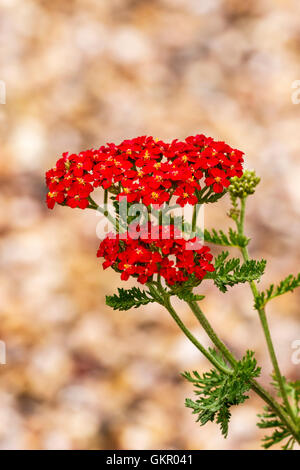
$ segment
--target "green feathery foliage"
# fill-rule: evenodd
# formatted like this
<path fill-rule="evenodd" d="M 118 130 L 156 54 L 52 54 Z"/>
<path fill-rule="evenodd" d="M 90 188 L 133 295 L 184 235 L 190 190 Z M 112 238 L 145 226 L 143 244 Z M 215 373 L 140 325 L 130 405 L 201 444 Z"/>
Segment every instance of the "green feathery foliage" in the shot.
<path fill-rule="evenodd" d="M 286 439 L 287 439 L 286 444 L 282 446 L 282 450 L 292 450 L 295 443 L 295 440 L 287 427 L 268 406 L 264 407 L 265 412 L 257 416 L 261 419 L 257 426 L 262 429 L 273 429 L 272 435 L 266 436 L 262 439 L 262 445 L 266 450 L 274 445 L 279 443 Z"/>
<path fill-rule="evenodd" d="M 300 286 L 300 273 L 296 276 L 290 275 L 286 277 L 283 281 L 281 281 L 279 285 L 275 287 L 273 283 L 265 292 L 261 292 L 257 297 L 255 301 L 255 308 L 258 309 L 263 308 L 266 304 L 268 302 L 274 298 L 282 295 L 288 292 L 292 292 L 296 288 Z"/>
<path fill-rule="evenodd" d="M 225 190 L 221 193 L 214 193 L 205 197 L 203 200 L 200 200 L 199 204 L 204 203 L 213 203 L 217 201 L 226 194 L 227 190 Z"/>
<path fill-rule="evenodd" d="M 262 445 L 266 450 L 276 444 L 282 443 L 282 450 L 292 450 L 296 442 L 295 438 L 287 427 L 273 411 L 272 409 L 265 405 L 263 413 L 257 416 L 261 419 L 257 424 L 258 427 L 262 429 L 271 429 L 273 433 L 268 436 L 265 436 L 262 440 Z M 283 377 L 285 390 L 289 398 L 292 405 L 292 409 L 294 410 L 295 416 L 299 416 L 300 406 L 300 381 L 292 382 L 288 382 Z M 272 385 L 275 386 L 279 396 L 281 396 L 279 384 L 275 376 L 273 375 L 273 380 Z M 284 406 L 285 412 L 286 410 Z"/>
<path fill-rule="evenodd" d="M 206 228 L 204 231 L 204 241 L 208 243 L 212 243 L 218 245 L 224 246 L 239 247 L 243 247 L 247 246 L 250 240 L 243 235 L 239 234 L 230 227 L 227 235 L 222 230 L 216 231 L 218 230 L 212 229 L 210 233 Z"/>
<path fill-rule="evenodd" d="M 214 193 L 212 186 L 208 187 L 204 186 L 200 191 L 196 190 L 196 194 L 198 198 L 198 204 L 211 203 L 218 201 L 221 198 L 226 194 L 228 190 L 226 189 L 221 193 Z"/>
<path fill-rule="evenodd" d="M 242 264 L 239 258 L 232 258 L 228 260 L 229 252 L 222 252 L 215 260 L 214 267 L 215 265 L 215 271 L 211 273 L 206 273 L 205 279 L 212 279 L 221 292 L 226 292 L 228 287 L 234 286 L 235 284 L 249 282 L 253 280 L 258 280 L 263 274 L 265 270 L 266 262 L 265 260 L 258 261 L 254 260 L 249 260 Z"/>
<path fill-rule="evenodd" d="M 198 397 L 196 401 L 187 398 L 185 403 L 187 407 L 192 409 L 194 414 L 198 414 L 197 422 L 204 426 L 208 421 L 214 421 L 219 424 L 222 433 L 226 438 L 228 434 L 228 428 L 231 415 L 230 407 L 242 403 L 249 398 L 245 393 L 249 391 L 251 387 L 250 380 L 260 375 L 260 367 L 257 367 L 257 363 L 253 351 L 247 351 L 246 355 L 237 364 L 231 375 L 226 374 L 214 368 L 209 372 L 205 373 L 201 376 L 197 371 L 193 371 L 193 375 L 188 372 L 183 373 L 183 377 L 185 378 L 195 386 L 195 393 Z M 214 355 L 223 365 L 227 366 L 221 356 L 214 351 L 210 350 Z"/>
<path fill-rule="evenodd" d="M 204 295 L 198 294 L 193 293 L 193 289 L 198 286 L 201 282 L 202 281 L 198 279 L 193 275 L 191 275 L 189 279 L 183 284 L 173 284 L 175 285 L 168 287 L 170 288 L 165 288 L 165 292 L 170 295 L 172 296 L 176 296 L 180 299 L 186 301 L 186 302 L 199 301 L 203 300 L 205 297 Z"/>
<path fill-rule="evenodd" d="M 136 308 L 142 305 L 145 305 L 152 302 L 155 302 L 155 299 L 150 296 L 146 291 L 143 291 L 136 287 L 126 290 L 122 288 L 118 288 L 118 294 L 114 294 L 113 296 L 106 296 L 106 304 L 111 307 L 115 310 L 128 310 L 134 307 Z"/>
<path fill-rule="evenodd" d="M 200 301 L 204 299 L 206 297 L 203 295 L 198 295 L 189 290 L 184 290 L 184 289 L 182 290 L 177 292 L 176 294 L 178 298 L 187 302 L 198 301 Z"/>

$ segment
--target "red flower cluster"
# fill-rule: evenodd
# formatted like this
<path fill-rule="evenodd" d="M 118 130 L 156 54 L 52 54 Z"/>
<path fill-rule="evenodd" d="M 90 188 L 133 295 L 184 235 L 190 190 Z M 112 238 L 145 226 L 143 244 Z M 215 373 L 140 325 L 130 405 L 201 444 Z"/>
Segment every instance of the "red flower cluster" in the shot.
<path fill-rule="evenodd" d="M 93 159 L 88 157 L 89 152 L 82 152 L 81 154 L 68 156 L 68 153 L 64 153 L 61 159 L 58 160 L 56 164 L 56 168 L 50 169 L 46 174 L 46 183 L 49 189 L 47 196 L 47 203 L 49 208 L 52 209 L 56 203 L 67 205 L 72 208 L 78 207 L 84 210 L 89 204 L 88 197 L 95 187 L 90 183 L 94 183 L 94 179 L 91 173 L 93 166 Z"/>
<path fill-rule="evenodd" d="M 96 256 L 104 258 L 103 268 L 113 267 L 116 271 L 121 273 L 121 279 L 126 280 L 131 276 L 135 277 L 142 284 L 152 280 L 155 274 L 159 275 L 166 280 L 167 285 L 172 285 L 185 282 L 193 275 L 201 281 L 208 271 L 214 271 L 214 267 L 211 263 L 213 257 L 210 253 L 210 249 L 202 245 L 200 240 L 195 238 L 188 241 L 181 237 L 179 232 L 173 225 L 169 226 L 154 226 L 149 224 L 139 228 L 138 237 L 137 236 L 136 227 L 129 229 L 127 233 L 122 235 L 117 235 L 109 234 L 101 243 Z"/>
<path fill-rule="evenodd" d="M 211 187 L 213 192 L 220 193 L 230 185 L 230 178 L 234 176 L 240 177 L 242 173 L 243 153 L 222 142 L 217 142 L 202 135 L 187 137 L 184 141 L 174 140 L 171 144 L 145 136 L 123 141 L 120 145 L 110 144 L 94 149 L 70 155 L 66 153 L 58 160 L 55 167 L 46 173 L 46 182 L 49 189 L 47 197 L 48 207 L 52 209 L 56 203 L 84 209 L 89 206 L 88 197 L 95 187 L 101 187 L 116 195 L 118 200 L 123 197 L 127 197 L 128 202 L 141 202 L 148 206 L 152 204 L 162 204 L 169 201 L 173 196 L 175 202 L 183 206 L 187 204 L 197 204 L 199 191 L 207 187 Z"/>

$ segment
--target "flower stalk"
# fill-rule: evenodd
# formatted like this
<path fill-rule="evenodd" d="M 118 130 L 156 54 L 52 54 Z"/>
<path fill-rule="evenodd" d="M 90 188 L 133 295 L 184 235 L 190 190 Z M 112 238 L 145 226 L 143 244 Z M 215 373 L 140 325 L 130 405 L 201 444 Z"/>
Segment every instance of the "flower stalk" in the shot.
<path fill-rule="evenodd" d="M 268 349 L 271 360 L 278 383 L 280 388 L 280 392 L 286 408 L 291 419 L 297 424 L 297 418 L 295 415 L 288 398 L 285 387 L 283 377 L 281 373 L 277 357 L 273 343 L 267 318 L 266 312 L 264 307 L 260 308 L 256 308 L 259 316 L 264 334 Z M 240 217 L 236 219 L 236 223 L 239 235 L 244 236 L 244 224 L 245 220 L 246 200 L 247 196 L 242 198 L 241 197 L 240 210 Z M 259 296 L 259 292 L 255 281 L 250 281 L 249 283 L 253 296 L 255 302 Z M 247 247 L 239 247 L 244 260 L 247 261 L 249 260 L 249 255 Z"/>

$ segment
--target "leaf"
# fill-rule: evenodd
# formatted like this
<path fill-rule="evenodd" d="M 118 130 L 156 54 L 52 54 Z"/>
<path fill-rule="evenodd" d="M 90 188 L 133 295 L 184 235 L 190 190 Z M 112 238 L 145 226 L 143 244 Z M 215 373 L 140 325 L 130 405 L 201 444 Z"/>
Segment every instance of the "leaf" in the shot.
<path fill-rule="evenodd" d="M 228 434 L 228 428 L 231 415 L 230 410 L 231 406 L 237 405 L 242 403 L 249 398 L 245 393 L 251 389 L 251 379 L 260 376 L 260 369 L 257 364 L 253 351 L 247 351 L 246 355 L 237 364 L 231 375 L 225 373 L 214 368 L 201 376 L 196 370 L 192 373 L 186 372 L 182 375 L 190 382 L 194 384 L 197 400 L 186 399 L 185 405 L 193 410 L 193 414 L 197 414 L 198 416 L 196 421 L 203 425 L 210 421 L 214 421 L 219 424 L 222 433 L 226 438 Z M 218 353 L 214 352 L 215 357 L 225 365 L 223 358 Z"/>
<path fill-rule="evenodd" d="M 133 307 L 137 308 L 142 305 L 145 305 L 152 302 L 155 302 L 155 299 L 150 296 L 150 294 L 145 291 L 143 291 L 136 287 L 126 290 L 122 288 L 118 288 L 118 294 L 114 294 L 113 296 L 106 296 L 106 304 L 111 307 L 115 310 L 128 310 Z"/>
<path fill-rule="evenodd" d="M 257 415 L 261 419 L 257 424 L 258 427 L 262 429 L 268 429 L 273 428 L 273 431 L 271 435 L 265 436 L 262 440 L 262 448 L 268 449 L 276 444 L 282 443 L 283 440 L 288 439 L 281 449 L 288 450 L 292 449 L 295 443 L 295 439 L 292 435 L 290 431 L 284 423 L 273 413 L 272 409 L 266 406 L 264 409 L 265 413 Z"/>
<path fill-rule="evenodd" d="M 225 190 L 221 193 L 215 193 L 209 196 L 209 195 L 205 197 L 204 198 L 200 203 L 213 203 L 217 201 L 227 193 L 227 190 Z"/>
<path fill-rule="evenodd" d="M 218 231 L 214 229 L 210 231 L 206 229 L 204 231 L 197 227 L 194 234 L 200 239 L 207 243 L 211 243 L 222 246 L 235 247 L 246 247 L 250 240 L 245 236 L 239 234 L 231 228 L 229 228 L 228 234 L 221 230 Z M 178 216 L 174 218 L 174 225 L 181 230 L 183 229 L 182 224 L 182 217 Z M 185 222 L 184 225 L 184 233 L 192 234 L 192 224 Z"/>
<path fill-rule="evenodd" d="M 239 258 L 232 258 L 227 261 L 229 253 L 227 252 L 222 252 L 215 260 L 214 267 L 215 265 L 215 271 L 211 273 L 206 273 L 205 279 L 212 279 L 221 292 L 226 292 L 228 287 L 234 286 L 235 284 L 248 282 L 260 279 L 265 270 L 266 262 L 265 260 L 258 261 L 254 260 L 249 260 L 242 264 Z"/>
<path fill-rule="evenodd" d="M 291 450 L 296 442 L 295 438 L 287 427 L 273 411 L 270 407 L 266 406 L 263 413 L 257 416 L 261 419 L 257 424 L 258 427 L 262 429 L 273 429 L 272 434 L 265 436 L 262 440 L 262 445 L 266 450 L 276 444 L 282 443 L 282 450 Z M 299 416 L 300 406 L 300 381 L 292 382 L 287 382 L 284 377 L 284 386 L 291 403 L 296 416 Z M 273 380 L 272 384 L 276 389 L 279 396 L 281 396 L 280 387 L 275 375 L 272 375 Z M 282 405 L 285 411 L 287 412 L 285 405 Z"/>
<path fill-rule="evenodd" d="M 198 199 L 198 204 L 211 203 L 215 202 L 225 195 L 228 191 L 226 188 L 222 193 L 214 193 L 214 192 L 212 187 L 206 187 L 204 186 L 200 191 L 196 190 L 196 194 Z"/>
<path fill-rule="evenodd" d="M 198 295 L 188 290 L 180 290 L 182 291 L 178 291 L 176 294 L 180 299 L 185 301 L 187 302 L 200 301 L 204 299 L 206 297 L 203 295 Z"/>
<path fill-rule="evenodd" d="M 204 295 L 196 294 L 193 293 L 193 288 L 199 285 L 202 282 L 197 278 L 196 278 L 194 274 L 189 275 L 189 279 L 182 284 L 176 284 L 170 287 L 168 291 L 169 294 L 173 296 L 177 296 L 178 298 L 187 302 L 200 301 L 204 299 L 205 297 Z"/>
<path fill-rule="evenodd" d="M 283 281 L 281 281 L 279 285 L 275 287 L 273 283 L 265 292 L 261 292 L 256 299 L 255 304 L 255 308 L 258 309 L 263 308 L 266 304 L 268 302 L 274 298 L 289 292 L 292 292 L 295 288 L 300 287 L 300 273 L 296 276 L 290 275 L 286 277 Z"/>
<path fill-rule="evenodd" d="M 223 251 L 222 253 L 218 255 L 215 259 L 214 265 L 216 270 L 220 268 L 224 263 L 228 257 L 229 256 L 229 252 L 227 251 Z"/>
<path fill-rule="evenodd" d="M 206 229 L 205 228 L 203 236 L 205 242 L 223 246 L 240 247 L 246 247 L 250 240 L 243 235 L 239 234 L 230 227 L 228 234 L 226 234 L 221 230 L 218 231 L 214 229 L 211 230 L 211 232 Z"/>

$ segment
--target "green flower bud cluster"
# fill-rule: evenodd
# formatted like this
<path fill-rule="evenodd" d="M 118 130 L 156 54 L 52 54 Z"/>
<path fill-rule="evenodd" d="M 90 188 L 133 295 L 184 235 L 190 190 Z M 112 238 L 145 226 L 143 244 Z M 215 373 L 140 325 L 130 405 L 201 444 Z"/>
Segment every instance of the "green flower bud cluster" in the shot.
<path fill-rule="evenodd" d="M 255 171 L 245 170 L 243 174 L 240 178 L 236 176 L 231 178 L 231 184 L 229 188 L 229 191 L 232 198 L 245 198 L 250 195 L 254 194 L 256 186 L 260 183 L 260 178 L 256 176 Z"/>

